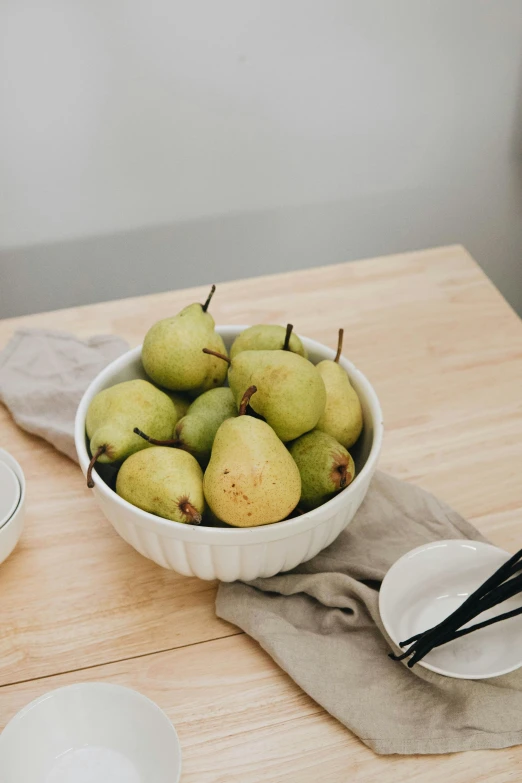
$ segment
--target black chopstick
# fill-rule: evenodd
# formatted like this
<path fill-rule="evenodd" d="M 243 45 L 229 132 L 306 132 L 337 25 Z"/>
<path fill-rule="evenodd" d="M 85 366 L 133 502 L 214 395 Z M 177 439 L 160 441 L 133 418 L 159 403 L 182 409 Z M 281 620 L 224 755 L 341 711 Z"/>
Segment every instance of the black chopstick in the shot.
<path fill-rule="evenodd" d="M 499 585 L 481 598 L 469 606 L 465 614 L 445 625 L 441 624 L 441 628 L 437 630 L 427 638 L 421 637 L 414 650 L 408 648 L 413 654 L 407 664 L 411 668 L 418 662 L 432 649 L 454 639 L 457 630 L 478 615 L 522 591 L 522 574 Z"/>
<path fill-rule="evenodd" d="M 453 614 L 448 616 L 444 622 L 443 620 L 440 624 L 417 634 L 399 643 L 399 647 L 404 647 L 409 645 L 416 641 L 429 632 L 440 626 L 455 615 L 457 611 L 461 611 L 475 594 L 485 588 L 492 578 L 498 576 L 500 571 L 505 568 L 508 564 L 512 564 L 511 570 L 508 574 L 508 579 L 513 574 L 522 569 L 522 562 L 518 561 L 513 562 L 515 558 L 519 557 L 522 558 L 522 550 L 516 553 L 510 560 L 499 569 L 471 595 L 466 600 Z M 485 594 L 478 600 L 482 600 L 486 597 L 487 593 L 483 593 Z M 484 609 L 480 611 L 486 611 Z"/>
<path fill-rule="evenodd" d="M 501 621 L 509 619 L 518 615 L 522 614 L 522 606 L 515 609 L 493 617 L 476 624 L 467 628 L 461 629 L 456 631 L 453 638 L 456 639 L 466 635 L 482 628 L 484 628 Z"/>
<path fill-rule="evenodd" d="M 466 634 L 521 613 L 522 609 L 509 612 L 476 624 L 467 629 L 461 629 L 464 625 L 485 611 L 515 595 L 522 592 L 522 574 L 514 575 L 522 569 L 522 549 L 510 558 L 469 596 L 458 609 L 437 625 L 400 643 L 401 648 L 410 645 L 406 651 L 398 655 L 391 653 L 389 658 L 398 661 L 410 658 L 407 666 L 412 667 L 434 648 Z"/>

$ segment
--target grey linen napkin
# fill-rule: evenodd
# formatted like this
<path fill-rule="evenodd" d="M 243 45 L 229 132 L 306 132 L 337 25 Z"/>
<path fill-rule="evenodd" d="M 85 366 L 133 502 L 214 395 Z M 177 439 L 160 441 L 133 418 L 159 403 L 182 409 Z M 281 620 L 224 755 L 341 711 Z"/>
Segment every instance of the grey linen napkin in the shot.
<path fill-rule="evenodd" d="M 0 355 L 0 400 L 10 411 L 17 424 L 22 428 L 45 439 L 73 460 L 77 461 L 74 439 L 74 422 L 76 410 L 83 394 L 89 384 L 104 367 L 128 349 L 128 345 L 123 339 L 113 336 L 96 336 L 82 340 L 71 334 L 54 331 L 22 329 L 16 332 Z"/>
<path fill-rule="evenodd" d="M 388 657 L 391 647 L 381 622 L 378 607 L 378 588 L 388 568 L 403 554 L 421 544 L 442 539 L 464 538 L 484 540 L 477 530 L 442 502 L 419 488 L 377 472 L 366 498 L 353 521 L 333 544 L 310 561 L 290 572 L 248 583 L 220 584 L 216 604 L 218 616 L 238 626 L 255 639 L 299 686 L 378 754 L 429 754 L 512 746 L 522 742 L 522 670 L 491 680 L 474 681 L 445 678 L 416 665 L 412 670 Z"/>

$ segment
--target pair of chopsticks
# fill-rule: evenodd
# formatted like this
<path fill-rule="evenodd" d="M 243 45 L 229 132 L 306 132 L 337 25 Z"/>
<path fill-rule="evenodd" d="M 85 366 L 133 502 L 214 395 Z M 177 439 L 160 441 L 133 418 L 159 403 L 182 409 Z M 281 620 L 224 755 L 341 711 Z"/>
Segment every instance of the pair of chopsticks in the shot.
<path fill-rule="evenodd" d="M 439 624 L 400 643 L 401 648 L 410 645 L 406 651 L 399 655 L 390 653 L 389 657 L 396 661 L 410 659 L 407 664 L 410 669 L 434 648 L 493 624 L 522 614 L 522 607 L 512 610 L 475 624 L 466 628 L 461 627 L 485 611 L 522 592 L 522 572 L 522 548 L 506 562 L 467 598 L 460 607 Z"/>

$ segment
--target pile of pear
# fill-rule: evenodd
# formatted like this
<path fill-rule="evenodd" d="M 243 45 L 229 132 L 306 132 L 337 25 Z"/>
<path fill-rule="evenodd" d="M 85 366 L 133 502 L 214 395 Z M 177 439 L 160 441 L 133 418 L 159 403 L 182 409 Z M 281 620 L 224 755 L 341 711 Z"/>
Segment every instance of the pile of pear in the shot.
<path fill-rule="evenodd" d="M 142 349 L 143 379 L 125 381 L 99 392 L 92 400 L 86 416 L 86 433 L 92 455 L 87 476 L 88 487 L 94 487 L 93 473 L 98 463 L 117 465 L 116 491 L 123 499 L 145 511 L 178 523 L 247 527 L 276 523 L 321 506 L 353 481 L 356 471 L 349 449 L 356 443 L 364 427 L 360 400 L 340 362 L 344 330 L 339 330 L 337 356 L 315 365 L 308 360 L 306 350 L 291 326 L 257 325 L 245 329 L 233 342 L 229 354 L 208 310 L 215 286 L 204 304 L 193 303 L 174 316 L 155 323 L 146 334 Z"/>

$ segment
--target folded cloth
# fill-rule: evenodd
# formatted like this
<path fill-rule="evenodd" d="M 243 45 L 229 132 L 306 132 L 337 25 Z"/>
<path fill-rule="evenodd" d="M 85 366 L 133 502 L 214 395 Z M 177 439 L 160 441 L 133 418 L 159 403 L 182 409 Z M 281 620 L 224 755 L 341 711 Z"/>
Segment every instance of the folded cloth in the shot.
<path fill-rule="evenodd" d="M 428 754 L 512 746 L 522 742 L 522 670 L 490 680 L 473 681 L 447 678 L 416 665 L 411 670 L 387 656 L 392 648 L 378 614 L 378 588 L 388 568 L 406 552 L 424 543 L 444 539 L 466 539 L 484 540 L 477 530 L 446 505 L 419 488 L 377 472 L 365 500 L 351 524 L 329 548 L 293 571 L 250 583 L 220 584 L 217 599 L 217 615 L 252 635 L 298 685 L 378 754 Z"/>
<path fill-rule="evenodd" d="M 77 461 L 74 439 L 74 421 L 77 407 L 85 390 L 93 378 L 108 364 L 128 349 L 128 345 L 123 339 L 113 336 L 97 336 L 82 340 L 70 334 L 54 331 L 22 329 L 16 332 L 0 355 L 0 400 L 10 411 L 17 424 L 22 428 L 47 440 L 70 458 Z"/>

